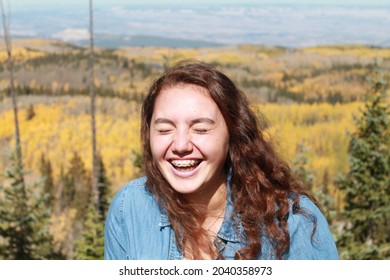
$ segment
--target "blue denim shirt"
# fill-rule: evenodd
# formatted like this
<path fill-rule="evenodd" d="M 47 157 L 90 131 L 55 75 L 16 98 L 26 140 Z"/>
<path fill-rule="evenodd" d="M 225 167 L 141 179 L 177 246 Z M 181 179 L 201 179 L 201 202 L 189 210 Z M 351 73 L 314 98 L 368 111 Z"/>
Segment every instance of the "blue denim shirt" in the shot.
<path fill-rule="evenodd" d="M 112 202 L 109 210 L 105 226 L 105 250 L 104 255 L 105 259 L 129 260 L 183 260 L 183 255 L 176 245 L 174 233 L 167 215 L 163 213 L 152 194 L 145 189 L 145 177 L 130 182 L 119 191 Z M 301 197 L 301 206 L 317 218 L 317 228 L 313 239 L 311 239 L 313 224 L 311 220 L 302 215 L 290 213 L 288 220 L 290 236 L 290 249 L 285 259 L 338 259 L 338 253 L 326 219 L 315 205 L 306 197 Z M 239 238 L 234 229 L 231 217 L 233 205 L 228 195 L 225 217 L 214 244 L 226 259 L 234 259 L 235 252 L 244 246 L 244 241 Z M 258 259 L 275 259 L 269 240 L 263 235 L 262 240 L 262 252 Z"/>

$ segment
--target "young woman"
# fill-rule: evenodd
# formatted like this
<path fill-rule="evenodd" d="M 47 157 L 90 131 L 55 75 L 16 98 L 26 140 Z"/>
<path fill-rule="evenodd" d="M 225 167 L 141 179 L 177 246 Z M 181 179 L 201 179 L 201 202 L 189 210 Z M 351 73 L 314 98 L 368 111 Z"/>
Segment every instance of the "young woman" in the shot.
<path fill-rule="evenodd" d="M 130 182 L 118 192 L 110 207 L 105 230 L 105 259 L 310 259 L 338 259 L 338 253 L 326 220 L 316 205 L 316 201 L 293 175 L 289 167 L 277 154 L 272 144 L 264 138 L 255 115 L 251 110 L 244 95 L 229 78 L 210 65 L 198 62 L 181 62 L 164 73 L 152 84 L 143 106 L 141 132 L 145 169 L 145 177 Z"/>

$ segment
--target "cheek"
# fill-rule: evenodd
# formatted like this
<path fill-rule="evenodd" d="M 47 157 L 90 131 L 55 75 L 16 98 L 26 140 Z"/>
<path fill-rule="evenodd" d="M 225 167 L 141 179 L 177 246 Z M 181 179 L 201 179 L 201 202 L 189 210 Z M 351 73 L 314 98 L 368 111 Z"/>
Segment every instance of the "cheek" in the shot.
<path fill-rule="evenodd" d="M 201 140 L 198 141 L 194 140 L 193 142 L 196 147 L 200 150 L 203 155 L 208 157 L 209 159 L 216 160 L 218 161 L 223 160 L 227 157 L 229 144 L 227 139 L 223 137 L 215 137 L 211 138 L 205 138 Z"/>
<path fill-rule="evenodd" d="M 226 135 L 226 137 L 222 137 L 218 139 L 216 145 L 217 143 L 218 153 L 220 156 L 221 160 L 225 161 L 228 155 L 229 147 L 229 139 Z"/>
<path fill-rule="evenodd" d="M 159 149 L 158 142 L 154 136 L 152 134 L 150 137 L 150 146 L 153 158 L 156 158 L 156 156 L 158 153 Z"/>
<path fill-rule="evenodd" d="M 166 152 L 169 147 L 169 142 L 167 138 L 165 137 L 159 137 L 153 136 L 151 135 L 150 141 L 150 145 L 153 158 L 157 160 L 163 158 Z"/>

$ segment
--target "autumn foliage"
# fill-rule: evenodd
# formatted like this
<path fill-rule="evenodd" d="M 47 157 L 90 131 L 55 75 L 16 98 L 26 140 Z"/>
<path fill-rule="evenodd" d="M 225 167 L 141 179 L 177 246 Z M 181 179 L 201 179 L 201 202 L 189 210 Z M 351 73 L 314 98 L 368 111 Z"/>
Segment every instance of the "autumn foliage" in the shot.
<path fill-rule="evenodd" d="M 300 145 L 305 145 L 307 167 L 312 173 L 312 191 L 316 192 L 326 187 L 326 194 L 334 201 L 332 210 L 340 214 L 344 206 L 344 197 L 333 181 L 340 172 L 346 172 L 349 167 L 348 156 L 349 134 L 356 131 L 353 115 L 359 116 L 364 105 L 363 97 L 368 87 L 367 78 L 371 72 L 376 57 L 382 57 L 384 78 L 389 80 L 390 50 L 359 46 L 335 46 L 298 49 L 288 49 L 272 47 L 243 45 L 205 49 L 174 49 L 143 47 L 112 50 L 98 49 L 95 68 L 97 149 L 104 164 L 105 176 L 110 183 L 110 191 L 106 194 L 111 196 L 129 180 L 142 175 L 140 151 L 140 107 L 148 86 L 166 67 L 180 60 L 190 58 L 212 63 L 234 80 L 247 95 L 259 117 L 268 119 L 262 123 L 268 136 L 278 144 L 278 151 L 291 165 L 295 162 Z M 15 40 L 15 76 L 18 93 L 19 116 L 24 166 L 29 171 L 26 177 L 28 183 L 40 181 L 43 177 L 51 180 L 41 183 L 47 189 L 53 188 L 50 193 L 52 211 L 50 220 L 54 247 L 70 258 L 79 258 L 84 255 L 76 250 L 83 232 L 83 222 L 96 219 L 92 212 L 89 220 L 85 217 L 91 210 L 89 203 L 89 192 L 92 161 L 90 119 L 87 78 L 87 53 L 85 49 L 60 42 L 41 40 Z M 12 111 L 10 98 L 7 94 L 8 80 L 6 70 L 0 65 L 0 170 L 6 170 L 10 165 L 9 154 L 14 147 Z M 0 49 L 0 62 L 5 60 L 5 49 Z"/>

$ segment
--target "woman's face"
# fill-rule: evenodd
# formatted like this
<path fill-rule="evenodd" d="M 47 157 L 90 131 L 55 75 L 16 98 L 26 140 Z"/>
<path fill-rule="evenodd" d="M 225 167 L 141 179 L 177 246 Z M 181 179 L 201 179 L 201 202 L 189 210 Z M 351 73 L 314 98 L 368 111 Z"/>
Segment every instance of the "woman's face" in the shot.
<path fill-rule="evenodd" d="M 224 166 L 227 156 L 229 139 L 227 125 L 217 105 L 210 96 L 206 89 L 193 85 L 185 84 L 163 89 L 156 98 L 150 126 L 150 142 L 153 158 L 157 164 L 159 169 L 172 188 L 183 194 L 198 194 L 205 195 L 209 192 L 213 192 L 226 181 L 224 170 Z"/>

